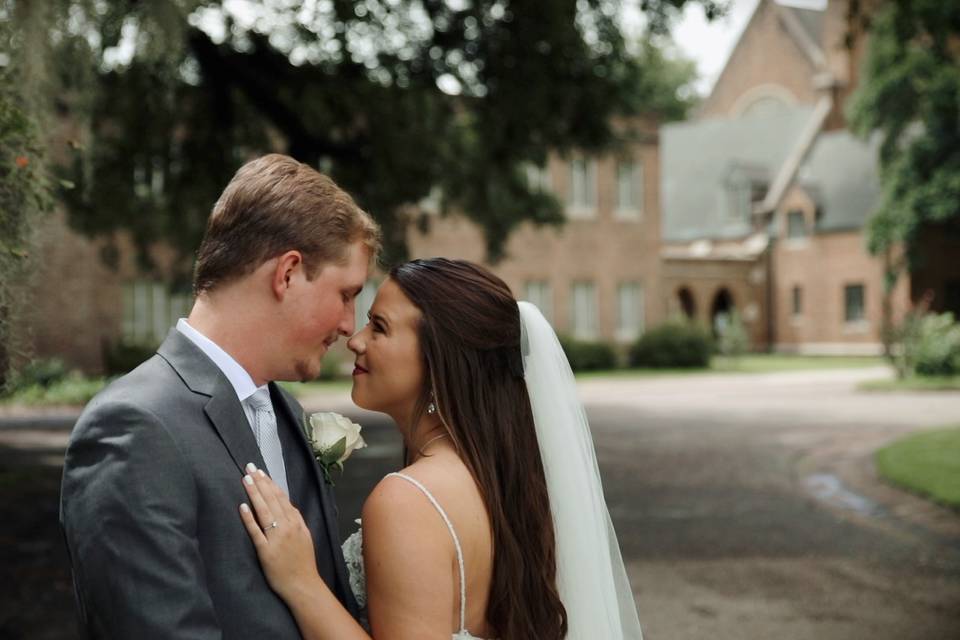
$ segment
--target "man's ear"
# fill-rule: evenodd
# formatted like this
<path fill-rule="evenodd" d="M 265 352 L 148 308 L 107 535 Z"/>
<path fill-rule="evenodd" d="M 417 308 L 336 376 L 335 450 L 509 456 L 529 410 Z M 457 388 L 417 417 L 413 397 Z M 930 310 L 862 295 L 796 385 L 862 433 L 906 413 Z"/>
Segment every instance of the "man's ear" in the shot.
<path fill-rule="evenodd" d="M 298 251 L 292 250 L 280 255 L 276 260 L 275 266 L 272 273 L 271 286 L 275 296 L 279 299 L 283 298 L 297 274 L 303 270 L 303 261 L 302 254 Z"/>

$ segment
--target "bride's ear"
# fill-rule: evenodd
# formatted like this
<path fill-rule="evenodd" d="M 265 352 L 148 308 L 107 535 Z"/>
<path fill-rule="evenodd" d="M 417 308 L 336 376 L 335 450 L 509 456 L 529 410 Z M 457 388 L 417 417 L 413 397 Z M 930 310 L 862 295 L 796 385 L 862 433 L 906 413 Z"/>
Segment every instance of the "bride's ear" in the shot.
<path fill-rule="evenodd" d="M 302 255 L 299 251 L 291 250 L 282 254 L 275 259 L 275 264 L 271 276 L 271 288 L 275 296 L 279 299 L 283 299 L 292 283 L 299 273 L 302 273 L 304 266 Z"/>

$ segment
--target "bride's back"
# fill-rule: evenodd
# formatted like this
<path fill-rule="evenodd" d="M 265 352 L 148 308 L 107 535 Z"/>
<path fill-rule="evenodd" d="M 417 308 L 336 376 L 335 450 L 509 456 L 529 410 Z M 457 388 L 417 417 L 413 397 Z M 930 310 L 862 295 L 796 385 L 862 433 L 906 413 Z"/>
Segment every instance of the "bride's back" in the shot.
<path fill-rule="evenodd" d="M 436 442 L 431 449 L 430 454 L 404 469 L 402 473 L 420 482 L 433 496 L 449 518 L 459 540 L 463 554 L 466 595 L 465 626 L 476 636 L 487 638 L 493 637 L 486 618 L 493 567 L 493 543 L 487 511 L 481 494 L 467 468 L 450 446 Z M 459 588 L 458 570 L 453 542 L 445 523 L 430 503 L 426 505 L 435 513 L 433 525 L 438 531 L 438 537 L 449 542 L 437 551 L 449 557 L 453 553 L 451 583 L 455 589 Z M 451 620 L 459 621 L 459 596 L 451 604 Z M 428 499 L 420 494 L 420 499 L 427 503 Z M 406 489 L 417 493 L 412 485 Z"/>

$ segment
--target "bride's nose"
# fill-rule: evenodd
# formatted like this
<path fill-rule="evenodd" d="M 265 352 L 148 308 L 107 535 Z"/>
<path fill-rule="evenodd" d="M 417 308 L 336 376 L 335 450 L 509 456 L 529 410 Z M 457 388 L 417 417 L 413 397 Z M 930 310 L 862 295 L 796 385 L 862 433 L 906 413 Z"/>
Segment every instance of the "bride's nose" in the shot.
<path fill-rule="evenodd" d="M 362 337 L 363 329 L 351 337 L 347 342 L 348 349 L 358 355 L 362 355 L 365 351 L 365 343 Z"/>

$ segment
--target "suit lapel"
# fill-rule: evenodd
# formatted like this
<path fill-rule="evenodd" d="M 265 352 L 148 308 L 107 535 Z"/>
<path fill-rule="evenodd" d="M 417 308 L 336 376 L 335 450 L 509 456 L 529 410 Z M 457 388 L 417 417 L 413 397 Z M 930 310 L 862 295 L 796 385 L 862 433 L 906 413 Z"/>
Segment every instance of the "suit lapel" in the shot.
<path fill-rule="evenodd" d="M 304 414 L 298 403 L 293 400 L 275 383 L 271 382 L 275 397 L 280 397 L 279 409 L 285 412 L 287 416 L 296 427 L 298 446 L 302 448 L 309 458 L 311 471 L 320 491 L 320 501 L 331 551 L 335 560 L 334 565 L 338 580 L 341 585 L 347 608 L 353 616 L 357 617 L 359 609 L 352 592 L 342 554 L 342 549 L 339 542 L 338 519 L 335 509 L 335 497 L 331 487 L 325 480 L 317 463 L 303 427 Z"/>
<path fill-rule="evenodd" d="M 203 409 L 237 467 L 243 472 L 246 464 L 253 461 L 260 469 L 265 465 L 248 421 L 233 387 L 217 365 L 198 347 L 174 327 L 158 350 L 158 354 L 166 360 L 192 392 L 210 397 Z"/>
<path fill-rule="evenodd" d="M 246 416 L 232 386 L 225 379 L 219 387 L 204 408 L 205 412 L 237 466 L 244 474 L 246 464 L 252 462 L 262 469 L 266 466 Z"/>

